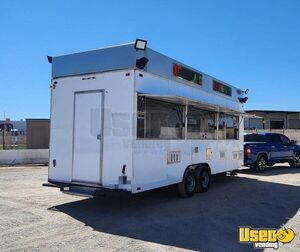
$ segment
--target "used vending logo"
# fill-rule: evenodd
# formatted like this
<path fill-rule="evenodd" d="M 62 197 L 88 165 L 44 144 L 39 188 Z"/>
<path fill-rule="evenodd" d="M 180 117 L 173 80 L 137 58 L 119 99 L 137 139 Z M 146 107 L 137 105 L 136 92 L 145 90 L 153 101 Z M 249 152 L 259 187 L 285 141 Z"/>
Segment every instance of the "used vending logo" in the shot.
<path fill-rule="evenodd" d="M 248 227 L 240 227 L 239 230 L 239 242 L 242 243 L 253 243 L 254 248 L 258 249 L 269 248 L 278 249 L 281 242 L 283 244 L 292 242 L 295 236 L 295 234 L 293 230 L 289 228 L 284 227 L 277 230 L 275 229 L 259 229 Z"/>

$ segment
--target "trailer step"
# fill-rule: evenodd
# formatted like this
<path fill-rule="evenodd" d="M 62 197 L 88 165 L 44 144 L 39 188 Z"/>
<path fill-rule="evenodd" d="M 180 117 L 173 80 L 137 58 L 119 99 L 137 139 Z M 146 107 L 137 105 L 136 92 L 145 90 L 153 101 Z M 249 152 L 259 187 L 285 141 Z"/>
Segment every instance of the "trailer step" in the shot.
<path fill-rule="evenodd" d="M 42 186 L 49 187 L 53 187 L 60 188 L 65 186 L 69 186 L 69 184 L 55 184 L 47 182 L 48 183 L 43 183 Z"/>
<path fill-rule="evenodd" d="M 62 192 L 68 194 L 74 195 L 87 197 L 92 198 L 98 196 L 104 195 L 103 190 L 97 188 L 85 187 L 81 186 L 77 186 L 71 185 L 73 186 L 66 187 L 61 189 Z"/>

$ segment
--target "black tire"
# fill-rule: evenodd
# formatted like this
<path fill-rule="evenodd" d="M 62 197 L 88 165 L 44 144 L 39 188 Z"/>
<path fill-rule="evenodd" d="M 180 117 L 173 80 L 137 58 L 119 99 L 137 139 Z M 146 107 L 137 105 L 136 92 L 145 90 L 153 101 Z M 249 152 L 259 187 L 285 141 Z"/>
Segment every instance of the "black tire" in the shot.
<path fill-rule="evenodd" d="M 267 166 L 267 157 L 264 155 L 259 155 L 256 162 L 255 167 L 258 172 L 264 172 L 266 170 Z"/>
<path fill-rule="evenodd" d="M 183 180 L 182 182 L 178 184 L 178 192 L 180 196 L 186 198 L 186 197 L 190 197 L 194 195 L 197 189 L 197 185 L 196 174 L 194 170 L 188 169 L 184 175 Z"/>
<path fill-rule="evenodd" d="M 290 161 L 289 164 L 291 167 L 300 167 L 300 153 L 297 153 L 295 156 L 294 161 Z"/>
<path fill-rule="evenodd" d="M 209 191 L 208 190 L 210 185 L 211 179 L 211 174 L 210 169 L 206 166 L 200 166 L 200 167 L 196 169 L 197 187 L 197 192 L 201 193 Z"/>

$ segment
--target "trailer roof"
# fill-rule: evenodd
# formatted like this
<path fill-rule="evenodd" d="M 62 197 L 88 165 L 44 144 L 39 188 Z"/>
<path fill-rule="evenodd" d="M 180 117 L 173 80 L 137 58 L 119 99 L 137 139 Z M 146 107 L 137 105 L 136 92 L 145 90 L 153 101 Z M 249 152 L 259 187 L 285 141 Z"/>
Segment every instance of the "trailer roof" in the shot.
<path fill-rule="evenodd" d="M 211 93 L 221 95 L 222 97 L 239 103 L 238 97 L 243 97 L 244 94 L 242 90 L 220 80 L 195 69 L 167 56 L 155 51 L 148 47 L 144 50 L 135 50 L 135 43 L 130 43 L 121 45 L 88 51 L 70 54 L 56 57 L 52 57 L 52 77 L 56 78 L 81 75 L 111 71 L 131 69 L 137 69 L 137 60 L 144 57 L 148 59 L 148 61 L 143 71 L 174 81 L 203 87 L 203 90 Z"/>
<path fill-rule="evenodd" d="M 80 52 L 57 56 L 52 57 L 52 77 L 54 78 L 79 75 L 93 73 L 127 69 L 132 69 L 136 67 L 136 59 L 146 56 L 149 60 L 149 63 L 145 71 L 153 73 L 166 78 L 173 79 L 172 70 L 174 62 L 175 63 L 185 67 L 199 74 L 210 76 L 185 64 L 147 47 L 145 51 L 135 50 L 134 42 L 129 43 Z M 222 81 L 217 78 L 213 77 L 216 80 L 234 88 L 234 86 Z"/>

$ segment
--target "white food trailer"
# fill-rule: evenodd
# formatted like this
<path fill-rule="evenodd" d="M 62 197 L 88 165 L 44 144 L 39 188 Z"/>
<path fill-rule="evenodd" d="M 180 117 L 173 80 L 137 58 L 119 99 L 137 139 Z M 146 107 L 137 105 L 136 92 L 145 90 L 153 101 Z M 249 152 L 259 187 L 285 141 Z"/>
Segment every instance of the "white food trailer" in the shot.
<path fill-rule="evenodd" d="M 62 191 L 69 192 L 90 191 L 92 195 L 100 190 L 107 189 L 127 191 L 136 193 L 177 183 L 179 192 L 181 196 L 191 196 L 196 192 L 203 192 L 208 190 L 211 175 L 237 169 L 243 165 L 243 103 L 247 100 L 243 91 L 148 48 L 144 40 L 138 40 L 134 43 L 56 57 L 47 57 L 52 65 L 51 108 L 50 150 L 48 182 L 43 185 L 60 187 Z"/>

